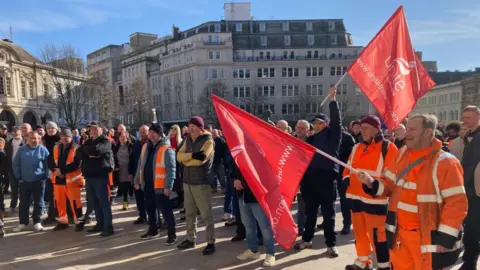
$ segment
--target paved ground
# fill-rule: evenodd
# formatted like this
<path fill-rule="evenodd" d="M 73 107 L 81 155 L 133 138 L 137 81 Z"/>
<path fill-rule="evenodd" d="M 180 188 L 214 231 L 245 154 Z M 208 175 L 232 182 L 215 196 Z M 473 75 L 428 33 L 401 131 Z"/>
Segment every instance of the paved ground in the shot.
<path fill-rule="evenodd" d="M 52 232 L 53 226 L 48 226 L 44 232 L 36 233 L 30 224 L 27 231 L 19 233 L 12 233 L 13 228 L 19 223 L 16 215 L 5 219 L 7 236 L 0 240 L 0 269 L 150 269 L 157 267 L 165 269 L 191 270 L 230 269 L 241 270 L 262 269 L 262 260 L 244 262 L 237 260 L 236 256 L 246 248 L 246 243 L 231 243 L 229 239 L 235 235 L 235 227 L 226 228 L 221 220 L 223 201 L 220 195 L 214 198 L 214 211 L 216 223 L 217 253 L 208 257 L 202 255 L 201 251 L 204 246 L 204 227 L 199 228 L 198 244 L 196 249 L 187 251 L 178 251 L 175 246 L 168 247 L 164 245 L 166 238 L 164 232 L 161 238 L 149 241 L 142 241 L 138 238 L 146 229 L 146 225 L 133 225 L 133 221 L 138 217 L 134 205 L 130 211 L 121 211 L 121 205 L 114 206 L 114 219 L 115 235 L 108 238 L 100 238 L 96 235 L 90 235 L 74 232 L 73 228 L 60 232 Z M 353 262 L 355 255 L 352 235 L 346 236 L 339 235 L 337 239 L 340 257 L 336 259 L 331 259 L 324 257 L 325 248 L 322 232 L 317 232 L 313 249 L 296 253 L 292 251 L 284 251 L 277 245 L 277 264 L 273 269 L 293 269 L 297 270 L 308 269 L 337 270 L 344 269 L 346 264 Z M 178 220 L 180 215 L 176 212 L 177 222 L 177 234 L 182 241 L 185 234 L 185 223 Z M 341 230 L 341 213 L 337 218 L 337 230 Z M 451 269 L 459 269 L 458 265 Z"/>

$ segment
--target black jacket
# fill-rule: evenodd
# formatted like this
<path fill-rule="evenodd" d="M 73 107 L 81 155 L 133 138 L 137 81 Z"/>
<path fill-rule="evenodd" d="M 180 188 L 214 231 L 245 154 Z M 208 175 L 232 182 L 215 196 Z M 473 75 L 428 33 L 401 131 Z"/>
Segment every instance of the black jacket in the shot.
<path fill-rule="evenodd" d="M 4 179 L 8 177 L 8 175 L 11 169 L 11 160 L 9 163 L 7 155 L 4 150 L 1 150 L 0 148 L 0 178 Z M 9 166 L 10 164 L 10 168 Z M 1 190 L 0 192 L 2 192 Z"/>
<path fill-rule="evenodd" d="M 74 171 L 81 167 L 82 163 L 81 149 L 79 147 L 76 151 L 74 159 L 72 163 L 66 165 L 67 159 L 71 149 L 74 145 L 76 144 L 72 143 L 66 147 L 65 150 L 63 144 L 59 144 L 59 149 L 58 166 L 56 166 L 53 157 L 53 149 L 50 155 L 52 158 L 52 163 L 48 162 L 49 168 L 52 172 L 57 168 L 59 168 L 62 174 L 65 175 Z M 61 178 L 57 177 L 55 183 L 58 185 L 66 185 L 66 178 Z"/>
<path fill-rule="evenodd" d="M 60 140 L 60 132 L 57 132 L 56 135 L 51 136 L 47 134 L 42 138 L 43 143 L 49 152 L 48 161 L 47 159 L 47 164 L 53 164 L 53 151 L 54 147 Z"/>
<path fill-rule="evenodd" d="M 214 139 L 215 147 L 213 164 L 218 164 L 222 163 L 223 159 L 225 158 L 226 144 L 225 140 L 220 137 L 218 137 Z"/>
<path fill-rule="evenodd" d="M 348 133 L 344 131 L 342 131 L 342 139 L 340 147 L 339 158 L 343 162 L 347 163 L 349 157 L 355 144 L 355 141 L 353 136 Z M 343 166 L 340 166 L 340 176 L 342 176 L 344 170 Z"/>
<path fill-rule="evenodd" d="M 232 182 L 232 186 L 234 180 L 239 180 L 241 181 L 244 188 L 243 190 L 239 191 L 232 187 L 237 193 L 238 198 L 242 198 L 243 199 L 245 203 L 258 203 L 258 202 L 253 193 L 249 187 L 239 168 L 238 167 L 234 161 L 233 163 L 233 167 L 231 172 Z"/>
<path fill-rule="evenodd" d="M 4 151 L 5 151 L 7 159 L 6 164 L 7 162 L 8 166 L 7 164 L 9 172 L 13 174 L 13 168 L 12 164 L 13 160 L 13 143 L 12 145 L 13 138 L 6 143 Z M 21 147 L 24 145 L 23 140 L 20 144 L 20 148 Z"/>
<path fill-rule="evenodd" d="M 92 139 L 87 140 L 84 145 L 81 146 L 82 160 L 82 173 L 84 177 L 108 177 L 108 174 L 113 171 L 114 167 L 114 160 L 112 148 L 112 144 L 103 134 L 94 140 Z"/>
<path fill-rule="evenodd" d="M 394 142 L 395 146 L 399 149 L 405 145 L 406 139 L 407 138 L 405 138 L 401 140 L 395 139 Z"/>
<path fill-rule="evenodd" d="M 130 175 L 136 176 L 135 175 L 137 170 L 138 164 L 138 163 L 141 153 L 144 142 L 143 144 L 141 140 L 136 140 L 138 141 L 133 142 L 131 151 L 130 152 L 129 164 L 129 168 L 128 170 Z"/>
<path fill-rule="evenodd" d="M 477 149 L 480 149 L 480 127 L 475 130 L 470 132 L 464 139 L 465 148 L 462 159 L 462 164 L 464 171 L 464 183 L 467 195 L 469 196 L 476 196 L 475 189 L 475 171 L 480 161 L 480 151 Z M 471 141 L 468 140 L 469 136 L 471 139 Z"/>
<path fill-rule="evenodd" d="M 328 154 L 334 157 L 338 158 L 339 156 L 341 140 L 342 140 L 342 127 L 339 108 L 338 104 L 335 100 L 329 103 L 330 115 L 330 122 L 329 127 L 326 127 L 323 131 L 318 133 L 311 136 L 307 139 L 307 143 Z M 338 165 L 329 159 L 317 153 L 316 152 L 313 158 L 307 171 L 307 173 L 317 173 L 319 170 L 324 171 L 331 171 L 338 172 Z"/>

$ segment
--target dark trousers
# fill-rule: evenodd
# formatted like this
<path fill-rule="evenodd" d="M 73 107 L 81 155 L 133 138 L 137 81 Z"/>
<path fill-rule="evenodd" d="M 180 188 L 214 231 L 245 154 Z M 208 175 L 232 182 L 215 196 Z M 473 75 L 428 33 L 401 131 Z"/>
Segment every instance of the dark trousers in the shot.
<path fill-rule="evenodd" d="M 85 185 L 86 189 L 86 193 L 87 207 L 85 214 L 85 220 L 90 219 L 90 216 L 94 210 L 94 200 L 92 196 L 90 196 L 91 191 L 90 190 L 89 185 L 90 185 L 88 181 L 86 181 Z"/>
<path fill-rule="evenodd" d="M 55 207 L 54 198 L 54 190 L 53 185 L 50 179 L 49 178 L 46 182 L 45 180 L 45 185 L 44 204 L 43 202 L 44 207 L 48 205 L 48 209 L 42 209 L 43 212 L 47 212 L 48 214 L 48 219 L 50 220 L 54 220 L 57 216 L 57 212 Z"/>
<path fill-rule="evenodd" d="M 4 176 L 0 176 L 0 211 L 4 211 L 5 210 L 4 199 L 4 194 L 8 189 L 9 188 L 5 189 L 4 184 L 5 186 L 5 179 L 8 179 L 8 177 Z M 0 217 L 2 217 L 2 213 L 0 213 Z M 8 183 L 8 180 L 7 181 Z"/>
<path fill-rule="evenodd" d="M 144 186 L 144 191 L 146 206 L 146 210 L 148 217 L 149 231 L 152 233 L 157 233 L 158 231 L 157 219 L 158 217 L 156 203 L 156 197 L 153 183 L 154 182 L 146 180 Z"/>
<path fill-rule="evenodd" d="M 119 196 L 120 194 L 123 196 L 123 200 L 124 202 L 128 202 L 128 197 L 129 195 L 133 195 L 133 188 L 131 182 L 119 182 Z"/>
<path fill-rule="evenodd" d="M 237 223 L 237 225 L 236 234 L 241 236 L 246 237 L 246 229 L 243 223 L 242 224 L 241 214 L 239 208 L 239 203 L 238 194 L 237 192 L 233 192 L 233 196 L 234 196 L 232 204 L 235 209 L 235 219 Z M 257 238 L 262 241 L 262 233 L 259 225 L 256 222 L 257 230 Z"/>
<path fill-rule="evenodd" d="M 184 203 L 184 199 L 183 180 L 183 166 L 182 164 L 177 162 L 176 165 L 176 178 L 174 184 L 173 190 L 177 193 L 179 202 L 179 207 L 182 208 L 183 208 Z"/>
<path fill-rule="evenodd" d="M 161 211 L 162 215 L 165 220 L 167 224 L 167 229 L 169 237 L 170 236 L 176 236 L 175 222 L 175 218 L 173 212 L 173 211 L 169 197 L 168 197 L 163 194 L 157 194 L 156 197 L 156 207 Z"/>
<path fill-rule="evenodd" d="M 301 190 L 303 198 L 305 202 L 306 214 L 306 219 L 304 231 L 302 238 L 303 241 L 307 242 L 311 242 L 314 236 L 317 220 L 318 209 L 320 205 L 323 218 L 324 232 L 327 247 L 332 247 L 336 245 L 336 238 L 334 229 L 335 225 L 335 204 L 336 194 L 335 181 L 338 173 L 326 171 L 322 171 L 320 172 L 310 173 L 305 176 L 304 183 Z"/>
<path fill-rule="evenodd" d="M 467 216 L 464 222 L 465 228 L 465 233 L 463 239 L 465 250 L 462 258 L 465 264 L 471 267 L 471 269 L 476 269 L 476 267 L 480 252 L 480 212 L 480 197 L 476 196 L 475 192 L 467 192 L 468 202 L 468 211 Z"/>
<path fill-rule="evenodd" d="M 135 197 L 138 213 L 139 211 L 139 217 L 145 220 L 146 220 L 146 216 L 145 201 L 145 194 L 143 190 L 140 189 L 135 191 Z"/>
<path fill-rule="evenodd" d="M 340 198 L 340 202 L 341 210 L 343 218 L 343 226 L 346 227 L 350 227 L 352 223 L 351 218 L 351 208 L 346 198 L 346 192 L 347 188 L 340 175 L 337 179 L 337 191 Z"/>
<path fill-rule="evenodd" d="M 233 186 L 233 182 L 232 180 L 228 169 L 225 169 L 226 175 L 225 195 L 224 204 L 224 213 L 228 213 L 236 215 L 235 214 L 236 210 L 233 206 L 233 202 L 234 194 L 232 193 L 235 193 Z"/>
<path fill-rule="evenodd" d="M 32 202 L 31 200 L 33 196 L 33 202 L 34 208 L 32 216 L 33 223 L 36 224 L 41 222 L 41 210 L 42 202 L 45 190 L 45 181 L 40 181 L 30 182 L 22 181 L 19 185 L 20 202 L 19 217 L 20 224 L 27 225 L 29 224 L 29 208 Z"/>
<path fill-rule="evenodd" d="M 10 184 L 11 188 L 11 195 L 10 208 L 16 208 L 18 203 L 19 191 L 19 185 L 18 181 L 13 174 L 13 172 L 10 172 L 9 175 Z"/>
<path fill-rule="evenodd" d="M 93 205 L 95 210 L 97 225 L 103 228 L 104 232 L 109 232 L 113 230 L 112 219 L 112 212 L 110 203 L 109 198 L 109 192 L 108 188 L 109 182 L 108 176 L 103 177 L 90 177 L 86 179 L 89 183 L 87 186 L 89 190 L 88 194 L 90 198 L 89 200 L 93 201 Z"/>
<path fill-rule="evenodd" d="M 2 185 L 1 191 L 3 191 L 3 193 L 7 193 L 9 189 L 10 185 L 10 180 L 8 176 L 9 175 L 4 175 L 6 176 L 1 176 L 0 183 L 1 187 Z"/>

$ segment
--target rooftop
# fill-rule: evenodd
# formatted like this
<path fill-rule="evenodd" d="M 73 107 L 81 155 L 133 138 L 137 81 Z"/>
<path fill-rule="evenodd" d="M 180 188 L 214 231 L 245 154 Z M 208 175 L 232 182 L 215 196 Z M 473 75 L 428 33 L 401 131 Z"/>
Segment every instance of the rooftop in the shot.
<path fill-rule="evenodd" d="M 11 41 L 7 39 L 4 39 L 0 40 L 0 47 L 4 47 L 8 49 L 14 53 L 20 61 L 28 62 L 35 63 L 33 62 L 42 63 L 41 61 L 22 48 Z"/>

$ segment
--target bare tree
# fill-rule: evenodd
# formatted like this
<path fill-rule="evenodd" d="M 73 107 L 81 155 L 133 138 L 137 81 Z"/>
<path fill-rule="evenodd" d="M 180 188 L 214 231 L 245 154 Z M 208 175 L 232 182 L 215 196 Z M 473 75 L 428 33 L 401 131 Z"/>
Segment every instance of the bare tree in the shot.
<path fill-rule="evenodd" d="M 222 98 L 225 98 L 228 94 L 227 86 L 223 81 L 219 80 L 210 81 L 204 88 L 203 92 L 198 101 L 199 106 L 203 114 L 204 119 L 218 127 L 219 125 L 218 119 L 215 112 L 212 101 L 211 96 L 213 94 Z"/>
<path fill-rule="evenodd" d="M 132 82 L 130 90 L 128 94 L 129 100 L 133 106 L 133 112 L 135 113 L 137 121 L 136 122 L 140 125 L 149 119 L 148 100 L 148 95 L 146 85 L 140 77 L 136 77 Z"/>
<path fill-rule="evenodd" d="M 297 120 L 303 119 L 307 119 L 307 115 L 311 114 L 312 107 L 311 100 L 312 102 L 311 98 L 312 97 L 307 94 L 306 89 L 300 89 L 298 98 L 297 99 L 297 103 L 299 107 L 299 111 L 296 115 Z"/>
<path fill-rule="evenodd" d="M 97 98 L 94 102 L 98 109 L 99 119 L 102 123 L 108 123 L 112 122 L 116 119 L 118 119 L 119 111 L 119 98 L 114 90 L 112 85 L 110 85 L 107 76 L 106 76 L 99 72 L 98 72 L 89 78 L 89 82 L 92 88 L 94 88 L 97 94 Z"/>
<path fill-rule="evenodd" d="M 256 80 L 255 79 L 252 83 L 251 87 L 250 96 L 245 98 L 245 103 L 249 105 L 251 109 L 250 113 L 253 115 L 257 116 L 258 113 L 257 110 L 258 105 L 263 104 L 264 99 L 261 97 L 263 97 L 262 92 L 263 94 L 263 86 Z"/>
<path fill-rule="evenodd" d="M 95 99 L 95 94 L 91 86 L 87 81 L 87 77 L 84 73 L 84 65 L 77 50 L 72 46 L 67 44 L 59 46 L 53 45 L 46 45 L 41 52 L 42 61 L 49 67 L 43 72 L 43 84 L 50 86 L 46 89 L 53 89 L 52 93 L 46 93 L 45 101 L 54 104 L 59 112 L 59 116 L 65 120 L 67 125 L 71 128 L 76 128 L 85 116 L 81 114 L 89 110 L 92 104 L 91 101 Z"/>

